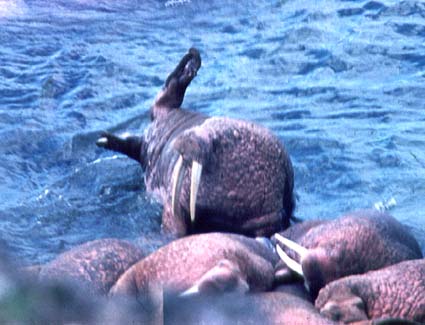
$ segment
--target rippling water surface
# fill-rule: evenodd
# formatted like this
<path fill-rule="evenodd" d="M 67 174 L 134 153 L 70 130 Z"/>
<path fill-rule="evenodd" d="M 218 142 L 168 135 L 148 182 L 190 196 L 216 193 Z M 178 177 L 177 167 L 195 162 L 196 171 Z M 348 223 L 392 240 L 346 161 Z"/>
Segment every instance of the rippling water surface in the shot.
<path fill-rule="evenodd" d="M 203 59 L 202 68 L 187 92 L 184 106 L 204 113 L 248 119 L 269 127 L 284 141 L 292 158 L 296 174 L 297 216 L 304 218 L 333 218 L 347 211 L 396 200 L 391 213 L 410 228 L 425 249 L 425 100 L 425 5 L 419 1 L 279 1 L 269 0 L 241 1 L 219 0 L 166 1 L 58 0 L 0 0 L 0 236 L 25 264 L 43 263 L 76 244 L 102 237 L 114 237 L 130 239 L 154 248 L 159 242 L 161 207 L 149 197 L 142 182 L 143 174 L 137 163 L 97 148 L 95 142 L 100 130 L 141 132 L 148 122 L 148 109 L 165 78 L 189 47 L 198 47 Z"/>

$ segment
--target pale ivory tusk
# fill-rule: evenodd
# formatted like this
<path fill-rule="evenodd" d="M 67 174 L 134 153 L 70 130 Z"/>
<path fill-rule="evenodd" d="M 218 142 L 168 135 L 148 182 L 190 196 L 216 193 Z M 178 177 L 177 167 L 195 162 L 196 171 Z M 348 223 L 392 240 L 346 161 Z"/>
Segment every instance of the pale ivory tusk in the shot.
<path fill-rule="evenodd" d="M 301 276 L 304 277 L 302 269 L 302 266 L 297 262 L 292 259 L 281 249 L 279 245 L 276 245 L 276 249 L 279 256 L 285 264 L 289 268 Z"/>
<path fill-rule="evenodd" d="M 201 178 L 202 172 L 202 166 L 199 162 L 195 161 L 193 161 L 192 166 L 191 178 L 190 197 L 190 210 L 191 222 L 194 223 L 195 219 L 196 200 Z"/>
<path fill-rule="evenodd" d="M 172 174 L 172 207 L 173 215 L 176 216 L 178 215 L 177 206 L 180 198 L 181 188 L 182 183 L 184 174 L 182 171 L 183 159 L 184 158 L 180 155 L 174 167 Z"/>
<path fill-rule="evenodd" d="M 308 253 L 308 249 L 305 248 L 297 243 L 282 236 L 279 234 L 277 233 L 274 235 L 276 239 L 277 240 L 283 245 L 294 251 L 299 255 L 301 261 Z"/>
<path fill-rule="evenodd" d="M 185 291 L 178 296 L 182 297 L 186 297 L 195 295 L 199 293 L 199 286 L 197 285 L 195 285 Z"/>

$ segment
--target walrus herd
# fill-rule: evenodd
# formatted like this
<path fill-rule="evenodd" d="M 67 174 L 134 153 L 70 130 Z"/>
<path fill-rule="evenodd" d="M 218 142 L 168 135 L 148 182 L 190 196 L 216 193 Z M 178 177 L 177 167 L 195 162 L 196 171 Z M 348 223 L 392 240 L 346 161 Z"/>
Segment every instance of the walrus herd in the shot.
<path fill-rule="evenodd" d="M 163 204 L 162 223 L 164 232 L 171 234 L 174 240 L 150 254 L 126 241 L 115 239 L 102 239 L 86 243 L 60 255 L 48 264 L 24 270 L 30 283 L 37 279 L 36 288 L 44 288 L 55 283 L 79 294 L 70 294 L 72 303 L 64 314 L 46 320 L 62 323 L 68 322 L 121 324 L 125 323 L 212 324 L 334 324 L 338 323 L 385 324 L 425 322 L 425 261 L 418 243 L 405 227 L 387 213 L 374 210 L 361 210 L 330 220 L 302 221 L 294 217 L 294 173 L 290 158 L 282 142 L 267 129 L 249 122 L 222 117 L 211 117 L 181 108 L 186 90 L 202 65 L 198 50 L 191 48 L 168 77 L 163 88 L 157 96 L 151 109 L 151 123 L 141 136 L 120 137 L 106 132 L 102 133 L 96 144 L 101 147 L 122 153 L 139 162 L 145 173 L 146 189 Z M 33 289 L 49 294 L 45 289 Z"/>

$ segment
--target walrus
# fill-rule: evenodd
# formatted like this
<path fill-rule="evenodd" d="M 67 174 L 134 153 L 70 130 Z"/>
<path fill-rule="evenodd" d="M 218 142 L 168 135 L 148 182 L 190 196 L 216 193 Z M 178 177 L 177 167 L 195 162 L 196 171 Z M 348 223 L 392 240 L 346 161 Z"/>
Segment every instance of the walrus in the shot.
<path fill-rule="evenodd" d="M 346 277 L 332 282 L 320 290 L 318 297 L 315 302 L 316 307 L 322 314 L 336 321 L 347 323 L 373 319 L 399 318 L 398 324 L 409 324 L 407 321 L 425 323 L 425 259 L 418 259 L 403 262 L 378 270 L 369 272 L 365 274 Z"/>
<path fill-rule="evenodd" d="M 238 233 L 250 236 L 269 236 L 276 232 L 287 228 L 292 217 L 295 203 L 293 195 L 294 175 L 291 161 L 282 142 L 267 129 L 251 122 L 223 117 L 211 117 L 181 108 L 186 89 L 196 75 L 201 65 L 201 58 L 198 50 L 191 48 L 167 79 L 163 88 L 157 96 L 151 109 L 151 122 L 142 136 L 118 137 L 105 131 L 97 141 L 98 146 L 122 153 L 138 161 L 144 170 L 147 191 L 153 193 L 163 204 L 162 223 L 164 229 L 178 236 L 182 236 L 188 233 L 219 231 Z"/>
<path fill-rule="evenodd" d="M 315 308 L 313 303 L 297 295 L 289 293 L 277 291 L 270 291 L 268 292 L 261 292 L 244 295 L 230 294 L 226 294 L 217 296 L 199 297 L 188 301 L 184 300 L 174 300 L 164 305 L 164 322 L 168 324 L 212 324 L 216 325 L 233 324 L 263 324 L 267 325 L 286 324 L 306 325 L 315 324 L 325 325 L 338 324 L 321 315 Z"/>
<path fill-rule="evenodd" d="M 228 292 L 238 292 L 242 293 L 249 292 L 262 291 L 272 288 L 274 281 L 274 266 L 278 260 L 276 253 L 263 243 L 252 238 L 237 234 L 223 233 L 207 233 L 203 234 L 192 235 L 178 239 L 159 249 L 132 266 L 120 277 L 110 291 L 109 296 L 114 297 L 120 296 L 129 297 L 134 297 L 142 300 L 156 290 L 163 291 L 175 296 L 207 295 Z"/>
<path fill-rule="evenodd" d="M 345 276 L 364 273 L 368 271 L 378 269 L 407 260 L 422 258 L 422 252 L 416 240 L 403 225 L 388 213 L 375 210 L 359 210 L 333 220 L 317 220 L 296 224 L 285 231 L 274 236 L 273 240 L 279 243 L 276 248 L 283 261 L 285 266 L 277 265 L 277 272 L 283 278 L 289 275 L 287 268 L 298 274 L 303 278 L 313 297 L 316 297 L 320 289 L 328 283 Z M 284 251 L 280 246 L 286 247 Z M 297 253 L 297 259 L 293 252 Z"/>
<path fill-rule="evenodd" d="M 142 259 L 146 254 L 139 248 L 127 241 L 109 238 L 105 238 L 88 242 L 75 247 L 61 254 L 45 265 L 41 266 L 38 277 L 41 282 L 64 282 L 79 286 L 81 288 L 89 294 L 105 296 L 113 285 L 123 273 L 135 263 Z"/>

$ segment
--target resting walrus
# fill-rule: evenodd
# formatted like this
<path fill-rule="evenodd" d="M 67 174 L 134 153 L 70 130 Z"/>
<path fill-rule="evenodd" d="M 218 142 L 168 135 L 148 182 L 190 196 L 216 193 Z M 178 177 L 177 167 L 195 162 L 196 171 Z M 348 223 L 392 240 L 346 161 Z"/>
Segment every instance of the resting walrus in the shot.
<path fill-rule="evenodd" d="M 181 236 L 191 232 L 214 231 L 229 231 L 254 236 L 270 235 L 282 229 L 287 228 L 294 209 L 293 189 L 294 177 L 291 162 L 281 142 L 267 129 L 249 122 L 222 117 L 209 117 L 199 113 L 185 110 L 180 108 L 187 87 L 193 79 L 201 65 L 201 59 L 198 51 L 192 48 L 181 60 L 179 64 L 166 80 L 165 85 L 158 95 L 151 109 L 152 122 L 146 130 L 143 136 L 132 136 L 121 138 L 105 132 L 97 142 L 98 146 L 123 153 L 140 162 L 144 170 L 147 191 L 155 193 L 164 205 L 162 221 L 165 229 Z"/>
<path fill-rule="evenodd" d="M 98 295 L 106 295 L 111 287 L 124 272 L 134 264 L 147 255 L 140 249 L 127 241 L 109 238 L 91 241 L 75 247 L 61 254 L 47 264 L 41 267 L 39 274 L 39 280 L 43 282 L 65 282 L 79 287 L 85 292 Z"/>
<path fill-rule="evenodd" d="M 188 236 L 174 241 L 162 247 L 126 270 L 110 290 L 110 296 L 128 296 L 142 299 L 158 289 L 172 295 L 214 294 L 225 292 L 238 292 L 243 293 L 249 291 L 256 292 L 271 289 L 274 279 L 274 267 L 278 260 L 272 246 L 264 245 L 261 241 L 235 234 L 211 233 Z"/>
<path fill-rule="evenodd" d="M 422 258 L 422 252 L 416 240 L 404 226 L 388 213 L 374 210 L 358 210 L 332 220 L 320 220 L 308 221 L 293 226 L 280 234 L 275 234 L 274 239 L 284 246 L 284 251 L 278 244 L 277 251 L 287 265 L 282 268 L 277 267 L 277 275 L 281 281 L 288 275 L 286 266 L 303 277 L 313 297 L 327 284 L 340 278 L 356 274 L 362 274 L 371 270 L 375 270 L 407 260 Z M 296 252 L 299 257 L 298 261 L 294 260 L 295 256 L 292 252 Z M 292 259 L 286 254 L 291 254 Z"/>

